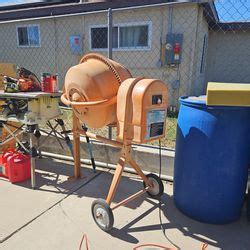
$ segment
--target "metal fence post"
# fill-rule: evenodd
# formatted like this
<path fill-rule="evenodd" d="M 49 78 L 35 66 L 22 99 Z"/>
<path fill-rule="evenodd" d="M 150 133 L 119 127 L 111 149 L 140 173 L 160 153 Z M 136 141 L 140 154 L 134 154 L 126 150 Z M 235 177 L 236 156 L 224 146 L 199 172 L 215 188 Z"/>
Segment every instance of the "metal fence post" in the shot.
<path fill-rule="evenodd" d="M 112 59 L 113 40 L 113 23 L 112 10 L 110 7 L 108 10 L 108 58 L 111 59 Z M 112 139 L 112 127 L 108 127 L 108 135 L 109 139 Z"/>

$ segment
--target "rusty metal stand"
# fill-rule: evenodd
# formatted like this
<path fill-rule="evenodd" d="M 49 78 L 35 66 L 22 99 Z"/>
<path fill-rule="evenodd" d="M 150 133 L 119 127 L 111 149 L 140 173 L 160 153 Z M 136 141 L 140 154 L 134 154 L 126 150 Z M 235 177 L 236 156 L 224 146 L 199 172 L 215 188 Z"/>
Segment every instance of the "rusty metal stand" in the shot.
<path fill-rule="evenodd" d="M 92 214 L 94 219 L 96 223 L 102 230 L 107 231 L 111 230 L 114 222 L 113 211 L 119 207 L 137 198 L 143 194 L 147 192 L 151 197 L 155 198 L 159 198 L 163 193 L 163 184 L 161 180 L 158 176 L 153 174 L 145 175 L 141 169 L 131 157 L 132 145 L 131 140 L 124 139 L 123 143 L 118 141 L 108 139 L 104 137 L 79 129 L 79 124 L 74 114 L 73 123 L 74 147 L 74 161 L 75 172 L 79 177 L 80 171 L 80 142 L 79 135 L 88 136 L 86 137 L 92 138 L 119 148 L 121 148 L 121 153 L 113 178 L 106 200 L 100 199 L 95 200 L 92 204 Z M 119 184 L 121 179 L 122 174 L 126 163 L 130 164 L 131 166 L 141 178 L 143 180 L 144 188 L 140 191 L 119 202 L 111 208 L 111 204 L 113 200 Z"/>
<path fill-rule="evenodd" d="M 74 177 L 72 178 L 79 178 L 81 177 L 80 170 L 80 135 L 78 131 L 79 129 L 79 122 L 77 118 L 74 113 L 75 112 L 71 112 L 73 113 L 73 149 L 74 167 Z"/>

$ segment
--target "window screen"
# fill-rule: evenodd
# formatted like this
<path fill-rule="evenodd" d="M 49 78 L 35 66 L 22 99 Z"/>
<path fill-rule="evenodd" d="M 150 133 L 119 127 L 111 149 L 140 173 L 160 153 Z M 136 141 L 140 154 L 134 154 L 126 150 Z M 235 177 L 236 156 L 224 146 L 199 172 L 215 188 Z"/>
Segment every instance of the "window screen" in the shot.
<path fill-rule="evenodd" d="M 29 45 L 28 40 L 28 35 L 27 28 L 25 27 L 19 27 L 18 30 L 18 41 L 20 46 L 27 46 Z"/>
<path fill-rule="evenodd" d="M 104 49 L 108 48 L 108 28 L 106 27 L 100 27 L 96 28 L 91 28 L 91 48 L 94 49 Z M 113 27 L 113 48 L 117 48 L 118 46 L 118 27 Z"/>

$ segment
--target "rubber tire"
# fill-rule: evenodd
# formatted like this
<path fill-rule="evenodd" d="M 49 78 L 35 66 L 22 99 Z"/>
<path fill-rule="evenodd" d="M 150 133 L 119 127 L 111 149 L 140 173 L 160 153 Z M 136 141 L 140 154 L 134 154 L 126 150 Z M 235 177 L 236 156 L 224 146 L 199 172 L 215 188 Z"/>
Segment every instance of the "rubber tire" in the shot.
<path fill-rule="evenodd" d="M 108 204 L 104 199 L 97 199 L 92 202 L 91 210 L 92 212 L 92 216 L 95 222 L 99 228 L 106 232 L 110 231 L 113 227 L 114 221 L 113 211 L 112 210 Z M 105 211 L 108 216 L 109 222 L 106 226 L 104 226 L 98 223 L 97 219 L 95 215 L 95 206 L 97 206 L 97 205 L 101 206 Z"/>
<path fill-rule="evenodd" d="M 153 179 L 158 183 L 159 187 L 159 191 L 157 194 L 153 194 L 150 192 L 150 188 L 147 192 L 149 196 L 155 199 L 159 199 L 162 195 L 164 192 L 164 186 L 162 180 L 156 175 L 152 173 L 148 174 L 147 173 L 146 177 L 152 179 Z M 147 186 L 145 182 L 143 180 L 143 185 L 145 189 L 146 187 Z"/>

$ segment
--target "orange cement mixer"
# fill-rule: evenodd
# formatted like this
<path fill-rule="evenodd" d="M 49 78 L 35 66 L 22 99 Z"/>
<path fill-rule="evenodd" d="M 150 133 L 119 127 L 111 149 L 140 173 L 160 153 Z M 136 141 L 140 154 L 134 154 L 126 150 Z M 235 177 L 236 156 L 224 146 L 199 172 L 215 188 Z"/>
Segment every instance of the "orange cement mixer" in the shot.
<path fill-rule="evenodd" d="M 163 194 L 164 188 L 163 184 L 159 176 L 152 173 L 145 175 L 132 157 L 132 142 L 143 143 L 164 137 L 166 126 L 167 96 L 167 87 L 161 80 L 140 78 L 132 78 L 130 72 L 124 67 L 118 63 L 108 59 L 103 56 L 91 53 L 83 57 L 79 65 L 70 68 L 66 75 L 65 81 L 64 92 L 62 96 L 62 102 L 72 107 L 73 113 L 73 121 L 74 163 L 75 177 L 80 177 L 80 135 L 86 136 L 87 142 L 89 137 L 107 144 L 120 148 L 120 156 L 108 194 L 106 199 L 98 199 L 93 201 L 92 206 L 92 216 L 96 223 L 102 230 L 107 231 L 112 229 L 114 221 L 113 211 L 123 205 L 138 197 L 146 192 L 153 198 L 158 198 Z M 110 207 L 113 200 L 125 166 L 128 163 L 143 180 L 143 189 Z M 112 140 L 87 131 L 86 125 L 82 127 L 79 125 L 85 124 L 92 128 L 99 128 L 114 123 L 117 125 L 117 136 L 116 140 Z"/>
<path fill-rule="evenodd" d="M 69 106 L 71 106 L 78 119 L 89 127 L 94 128 L 100 128 L 106 125 L 111 124 L 116 122 L 116 114 L 117 94 L 120 84 L 126 79 L 131 77 L 130 71 L 120 64 L 105 57 L 98 54 L 90 53 L 83 57 L 78 65 L 71 67 L 66 74 L 64 88 L 65 92 L 62 96 L 62 102 Z"/>

